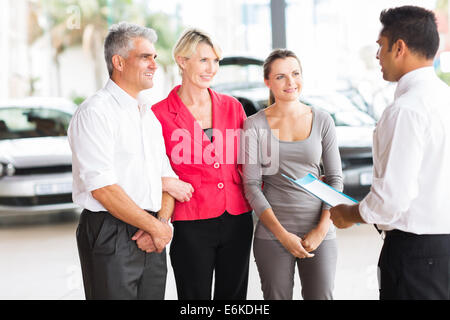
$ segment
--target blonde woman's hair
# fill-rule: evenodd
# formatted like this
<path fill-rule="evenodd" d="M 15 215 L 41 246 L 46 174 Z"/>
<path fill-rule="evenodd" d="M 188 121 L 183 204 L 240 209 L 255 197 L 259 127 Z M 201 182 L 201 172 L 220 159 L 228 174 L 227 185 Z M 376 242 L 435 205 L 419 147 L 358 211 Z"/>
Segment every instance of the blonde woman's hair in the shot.
<path fill-rule="evenodd" d="M 214 52 L 220 60 L 222 57 L 222 51 L 219 45 L 212 38 L 208 33 L 199 29 L 195 28 L 189 28 L 184 31 L 178 40 L 174 47 L 173 52 L 173 57 L 179 68 L 181 74 L 182 70 L 176 58 L 178 56 L 184 57 L 188 58 L 192 56 L 196 50 L 199 43 L 205 43 L 211 46 Z"/>

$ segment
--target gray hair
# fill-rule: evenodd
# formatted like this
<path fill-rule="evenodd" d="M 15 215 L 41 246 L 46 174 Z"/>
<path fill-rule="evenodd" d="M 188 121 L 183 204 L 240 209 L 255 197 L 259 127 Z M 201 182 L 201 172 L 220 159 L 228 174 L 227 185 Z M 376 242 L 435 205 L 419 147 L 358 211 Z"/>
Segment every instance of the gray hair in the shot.
<path fill-rule="evenodd" d="M 119 55 L 127 59 L 129 51 L 134 48 L 134 38 L 144 38 L 154 44 L 157 40 L 157 34 L 153 29 L 126 22 L 120 22 L 110 27 L 104 43 L 104 52 L 108 70 L 110 76 L 112 75 L 113 69 L 112 57 L 115 55 Z"/>

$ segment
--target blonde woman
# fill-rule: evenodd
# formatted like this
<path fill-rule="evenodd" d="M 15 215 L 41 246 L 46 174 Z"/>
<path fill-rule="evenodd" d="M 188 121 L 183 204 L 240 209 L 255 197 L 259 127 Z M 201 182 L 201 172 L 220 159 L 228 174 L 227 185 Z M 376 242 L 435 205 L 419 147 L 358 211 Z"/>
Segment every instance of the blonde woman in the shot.
<path fill-rule="evenodd" d="M 244 196 L 242 182 L 238 171 L 237 154 L 239 147 L 239 131 L 242 127 L 246 117 L 242 106 L 236 99 L 213 91 L 209 87 L 218 70 L 221 53 L 220 48 L 209 35 L 199 29 L 187 29 L 175 45 L 173 54 L 182 76 L 182 83 L 171 91 L 168 97 L 152 107 L 154 113 L 161 123 L 165 141 L 166 151 L 173 169 L 182 180 L 190 184 L 193 189 L 186 197 L 179 197 L 176 202 L 172 220 L 174 228 L 174 234 L 170 250 L 171 261 L 175 277 L 179 299 L 210 299 L 214 272 L 215 276 L 214 299 L 245 299 L 247 290 L 249 259 L 253 227 L 251 209 Z M 172 195 L 181 190 L 176 186 L 165 186 Z M 225 139 L 230 134 L 237 139 Z"/>

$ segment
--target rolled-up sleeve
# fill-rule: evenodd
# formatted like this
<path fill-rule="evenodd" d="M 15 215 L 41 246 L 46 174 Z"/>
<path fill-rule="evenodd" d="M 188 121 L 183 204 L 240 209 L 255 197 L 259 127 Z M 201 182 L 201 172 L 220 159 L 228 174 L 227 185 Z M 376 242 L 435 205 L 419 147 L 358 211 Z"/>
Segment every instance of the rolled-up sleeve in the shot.
<path fill-rule="evenodd" d="M 170 164 L 170 162 L 166 154 L 164 152 L 164 156 L 162 166 L 162 172 L 161 176 L 164 177 L 168 177 L 179 178 L 173 170 Z"/>
<path fill-rule="evenodd" d="M 106 119 L 90 108 L 89 110 L 83 110 L 75 114 L 71 122 L 68 132 L 69 141 L 72 151 L 73 162 L 78 166 L 79 172 L 79 177 L 86 191 L 92 191 L 110 185 L 117 184 L 117 178 L 114 169 L 114 145 L 113 140 L 114 132 Z"/>
<path fill-rule="evenodd" d="M 240 160 L 242 164 L 243 176 L 243 183 L 245 196 L 250 205 L 258 217 L 267 209 L 271 207 L 262 191 L 262 171 L 260 154 L 260 145 L 256 128 L 252 124 L 251 119 L 247 119 L 244 123 L 241 133 L 240 144 L 241 145 Z"/>

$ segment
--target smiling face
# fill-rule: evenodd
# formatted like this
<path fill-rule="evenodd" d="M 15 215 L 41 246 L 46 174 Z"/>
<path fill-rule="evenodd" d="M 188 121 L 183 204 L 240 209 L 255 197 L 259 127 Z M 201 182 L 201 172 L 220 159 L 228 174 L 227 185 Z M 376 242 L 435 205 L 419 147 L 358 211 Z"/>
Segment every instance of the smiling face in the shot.
<path fill-rule="evenodd" d="M 200 42 L 195 51 L 189 58 L 185 57 L 178 57 L 178 61 L 182 72 L 183 82 L 196 86 L 203 89 L 210 87 L 211 83 L 219 68 L 219 58 L 214 51 L 212 47 L 208 44 Z"/>
<path fill-rule="evenodd" d="M 276 100 L 287 101 L 291 101 L 298 100 L 302 87 L 303 81 L 302 79 L 301 68 L 298 61 L 293 57 L 288 57 L 283 59 L 277 59 L 271 64 L 269 76 L 265 81 L 266 86 L 271 90 Z"/>
<path fill-rule="evenodd" d="M 134 49 L 130 50 L 127 58 L 123 58 L 123 66 L 121 74 L 121 78 L 129 93 L 134 96 L 143 90 L 148 89 L 153 87 L 153 77 L 157 67 L 155 59 L 157 55 L 154 45 L 149 40 L 142 38 L 136 38 L 134 41 Z"/>

